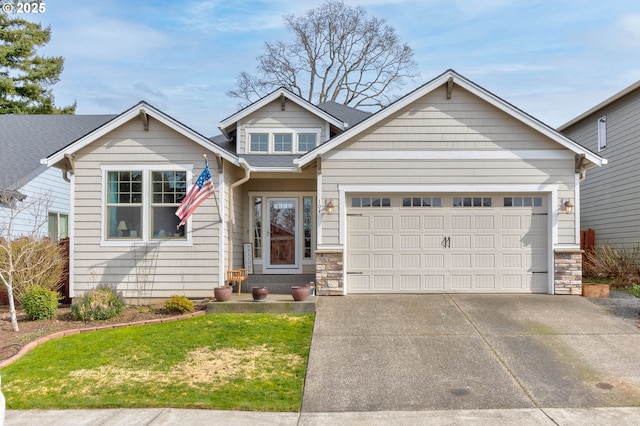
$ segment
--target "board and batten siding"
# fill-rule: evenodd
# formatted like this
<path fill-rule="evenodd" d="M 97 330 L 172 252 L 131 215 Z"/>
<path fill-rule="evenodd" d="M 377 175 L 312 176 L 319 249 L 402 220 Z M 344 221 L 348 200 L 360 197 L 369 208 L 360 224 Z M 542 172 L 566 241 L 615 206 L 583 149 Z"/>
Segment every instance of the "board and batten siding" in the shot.
<path fill-rule="evenodd" d="M 204 168 L 203 153 L 209 154 L 209 164 L 214 184 L 218 190 L 219 175 L 214 155 L 195 143 L 155 120 L 150 119 L 149 131 L 144 131 L 140 119 L 134 119 L 78 151 L 75 156 L 73 238 L 74 243 L 73 280 L 75 297 L 101 283 L 115 285 L 128 297 L 138 297 L 137 286 L 146 273 L 152 284 L 147 286 L 146 296 L 162 298 L 177 294 L 189 297 L 200 297 L 211 294 L 213 287 L 218 284 L 219 258 L 218 254 L 219 238 L 219 218 L 216 197 L 211 197 L 204 201 L 192 216 L 192 245 L 187 247 L 160 243 L 157 247 L 157 254 L 151 254 L 146 265 L 139 260 L 146 247 L 143 241 L 119 246 L 100 244 L 103 239 L 102 219 L 105 185 L 101 166 L 122 166 L 123 171 L 137 166 L 168 166 L 176 164 L 193 167 L 193 183 Z"/>
<path fill-rule="evenodd" d="M 596 244 L 608 243 L 630 247 L 640 243 L 640 216 L 637 212 L 640 208 L 640 172 L 638 168 L 640 161 L 640 90 L 636 90 L 562 131 L 569 137 L 594 152 L 598 152 L 598 120 L 605 115 L 607 119 L 607 148 L 597 154 L 607 159 L 609 163 L 603 167 L 589 170 L 584 181 L 581 185 L 581 229 L 595 229 Z"/>
<path fill-rule="evenodd" d="M 309 129 L 321 129 L 320 140 L 316 141 L 319 144 L 328 139 L 326 132 L 327 128 L 326 122 L 295 103 L 287 99 L 284 112 L 282 111 L 280 100 L 272 102 L 244 118 L 240 123 L 238 133 L 238 153 L 245 153 L 249 152 L 247 145 L 247 131 L 252 128 L 269 129 L 294 129 L 298 130 Z"/>
<path fill-rule="evenodd" d="M 572 152 L 486 102 L 456 86 L 451 99 L 447 101 L 444 88 L 435 90 L 327 154 L 322 159 L 322 197 L 337 199 L 339 195 L 339 185 L 413 185 L 417 187 L 456 185 L 464 187 L 512 185 L 557 186 L 558 206 L 563 198 L 575 200 L 574 156 Z M 558 214 L 558 243 L 575 245 L 576 239 L 574 215 Z M 323 216 L 323 245 L 339 245 L 339 215 Z M 483 152 L 484 158 L 473 159 L 464 152 Z M 435 155 L 447 153 L 453 158 L 429 158 L 429 151 Z M 550 152 L 551 158 L 536 158 L 536 150 L 543 156 Z"/>

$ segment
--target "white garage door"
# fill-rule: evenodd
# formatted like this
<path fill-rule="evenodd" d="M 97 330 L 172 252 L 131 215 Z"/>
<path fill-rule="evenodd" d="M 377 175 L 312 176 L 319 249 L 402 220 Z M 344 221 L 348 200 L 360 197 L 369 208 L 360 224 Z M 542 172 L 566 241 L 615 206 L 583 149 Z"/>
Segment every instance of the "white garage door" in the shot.
<path fill-rule="evenodd" d="M 535 194 L 441 195 L 418 194 L 390 195 L 352 194 L 347 197 L 347 292 L 352 293 L 419 293 L 442 292 L 477 293 L 546 293 L 548 289 L 547 197 Z"/>

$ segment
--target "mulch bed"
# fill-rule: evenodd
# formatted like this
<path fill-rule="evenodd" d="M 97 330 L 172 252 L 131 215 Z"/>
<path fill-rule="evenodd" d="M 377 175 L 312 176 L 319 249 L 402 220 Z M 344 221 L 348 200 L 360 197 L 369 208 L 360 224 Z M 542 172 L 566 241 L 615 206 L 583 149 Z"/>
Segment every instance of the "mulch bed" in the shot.
<path fill-rule="evenodd" d="M 121 314 L 109 320 L 92 321 L 86 322 L 74 320 L 69 307 L 62 307 L 57 310 L 56 318 L 49 320 L 29 321 L 22 311 L 18 310 L 18 323 L 19 331 L 13 331 L 9 312 L 7 306 L 0 306 L 0 361 L 7 359 L 15 355 L 27 344 L 48 335 L 63 331 L 101 327 L 118 324 L 126 324 L 175 317 L 179 314 L 158 308 L 152 308 L 147 306 L 129 307 Z M 195 311 L 206 311 L 206 301 L 195 303 Z"/>

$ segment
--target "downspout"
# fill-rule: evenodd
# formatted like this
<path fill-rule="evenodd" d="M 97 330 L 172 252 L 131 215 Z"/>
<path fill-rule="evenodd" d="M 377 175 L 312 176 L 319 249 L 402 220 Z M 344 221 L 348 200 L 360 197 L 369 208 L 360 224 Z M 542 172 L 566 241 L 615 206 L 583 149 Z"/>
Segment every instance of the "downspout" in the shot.
<path fill-rule="evenodd" d="M 247 182 L 250 178 L 251 169 L 248 163 L 244 159 L 240 158 L 239 163 L 245 171 L 245 176 L 239 180 L 230 185 L 229 190 L 229 207 L 230 217 L 228 235 L 228 269 L 232 269 L 233 265 L 233 231 L 235 224 L 234 202 L 233 197 L 233 189 Z"/>

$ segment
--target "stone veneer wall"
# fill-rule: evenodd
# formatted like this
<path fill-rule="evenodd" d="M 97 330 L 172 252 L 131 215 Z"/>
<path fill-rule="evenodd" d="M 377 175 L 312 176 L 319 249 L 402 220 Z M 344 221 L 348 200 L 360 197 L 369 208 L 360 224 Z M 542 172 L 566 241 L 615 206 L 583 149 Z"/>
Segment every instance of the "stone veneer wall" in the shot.
<path fill-rule="evenodd" d="M 580 295 L 582 290 L 582 250 L 555 250 L 554 255 L 555 273 L 554 280 L 555 294 L 561 295 L 563 294 Z"/>
<path fill-rule="evenodd" d="M 343 269 L 343 250 L 316 250 L 316 294 L 321 295 L 344 295 Z"/>

